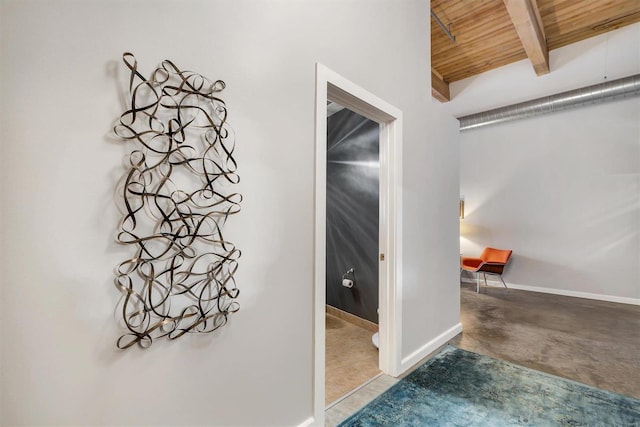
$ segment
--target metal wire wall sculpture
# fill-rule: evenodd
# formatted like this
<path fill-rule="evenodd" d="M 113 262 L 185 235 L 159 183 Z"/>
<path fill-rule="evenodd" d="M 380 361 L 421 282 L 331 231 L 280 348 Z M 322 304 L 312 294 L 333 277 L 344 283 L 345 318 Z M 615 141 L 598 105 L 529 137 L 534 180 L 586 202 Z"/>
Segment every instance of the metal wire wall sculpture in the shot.
<path fill-rule="evenodd" d="M 114 128 L 115 134 L 124 141 L 136 144 L 128 159 L 129 164 L 122 189 L 124 213 L 117 236 L 118 243 L 135 247 L 135 254 L 116 268 L 115 284 L 122 293 L 122 317 L 127 330 L 117 341 L 117 348 L 124 349 L 137 344 L 143 348 L 150 347 L 154 338 L 176 339 L 189 332 L 209 333 L 226 324 L 229 315 L 238 311 L 238 291 L 234 277 L 241 252 L 223 238 L 222 228 L 228 217 L 240 211 L 241 194 L 225 191 L 238 182 L 237 165 L 233 157 L 235 142 L 227 121 L 227 111 L 224 101 L 217 96 L 226 87 L 222 80 L 212 81 L 201 75 L 179 69 L 172 61 L 165 60 L 146 78 L 139 72 L 136 58 L 129 52 L 123 54 L 123 62 L 129 70 L 130 107 L 123 112 Z"/>

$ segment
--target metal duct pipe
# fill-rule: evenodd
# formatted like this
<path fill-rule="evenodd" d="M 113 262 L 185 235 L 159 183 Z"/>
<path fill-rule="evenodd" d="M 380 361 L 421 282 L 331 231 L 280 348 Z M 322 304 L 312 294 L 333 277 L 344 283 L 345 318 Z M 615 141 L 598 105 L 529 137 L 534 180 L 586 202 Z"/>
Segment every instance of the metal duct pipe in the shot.
<path fill-rule="evenodd" d="M 439 26 L 440 26 L 444 33 L 449 37 L 452 42 L 455 42 L 456 40 L 455 36 L 454 36 L 439 18 L 431 8 L 431 15 Z"/>
<path fill-rule="evenodd" d="M 615 80 L 540 98 L 458 118 L 461 131 L 518 119 L 526 118 L 585 105 L 601 103 L 607 101 L 640 95 L 640 74 Z"/>

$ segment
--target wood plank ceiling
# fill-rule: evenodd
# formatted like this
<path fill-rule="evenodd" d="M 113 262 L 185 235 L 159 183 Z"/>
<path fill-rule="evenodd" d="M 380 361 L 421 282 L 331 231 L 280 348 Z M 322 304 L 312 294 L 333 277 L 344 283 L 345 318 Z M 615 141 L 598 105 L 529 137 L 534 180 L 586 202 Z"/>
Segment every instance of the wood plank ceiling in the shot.
<path fill-rule="evenodd" d="M 431 0 L 431 9 L 455 37 L 454 43 L 432 17 L 431 30 L 432 94 L 441 101 L 449 101 L 448 84 L 529 57 L 538 76 L 554 70 L 548 70 L 548 53 L 545 70 L 544 58 L 545 52 L 640 21 L 640 0 Z"/>

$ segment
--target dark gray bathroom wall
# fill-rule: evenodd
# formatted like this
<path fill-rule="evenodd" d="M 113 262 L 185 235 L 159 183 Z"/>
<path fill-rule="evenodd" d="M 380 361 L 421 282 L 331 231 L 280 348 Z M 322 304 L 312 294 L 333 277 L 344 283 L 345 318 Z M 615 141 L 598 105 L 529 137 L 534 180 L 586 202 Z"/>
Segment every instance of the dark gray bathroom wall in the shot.
<path fill-rule="evenodd" d="M 326 298 L 327 304 L 378 324 L 378 257 L 379 209 L 379 125 L 347 109 L 344 109 L 328 117 L 327 136 L 328 149 L 327 158 L 327 221 Z M 342 286 L 342 276 L 350 267 L 354 269 L 355 285 L 352 289 Z"/>

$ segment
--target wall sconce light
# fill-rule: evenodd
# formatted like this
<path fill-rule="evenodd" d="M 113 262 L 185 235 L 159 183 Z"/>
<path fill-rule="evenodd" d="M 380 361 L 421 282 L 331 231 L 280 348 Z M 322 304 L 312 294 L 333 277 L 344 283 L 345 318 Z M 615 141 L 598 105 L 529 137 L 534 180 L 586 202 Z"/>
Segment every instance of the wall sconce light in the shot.
<path fill-rule="evenodd" d="M 464 219 L 464 212 L 465 214 L 464 205 L 464 198 L 462 197 L 459 202 L 459 216 L 460 220 Z"/>

